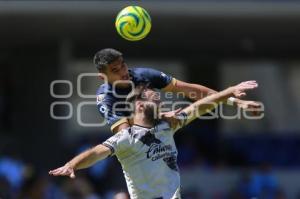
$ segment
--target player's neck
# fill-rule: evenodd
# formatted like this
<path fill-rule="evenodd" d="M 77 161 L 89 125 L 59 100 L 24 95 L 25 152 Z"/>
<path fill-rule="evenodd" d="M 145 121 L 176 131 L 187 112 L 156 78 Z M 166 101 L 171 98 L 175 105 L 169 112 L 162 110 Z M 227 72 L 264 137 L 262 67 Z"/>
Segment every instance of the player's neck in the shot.
<path fill-rule="evenodd" d="M 150 128 L 154 127 L 155 123 L 154 120 L 149 119 L 145 116 L 146 115 L 142 113 L 138 113 L 134 116 L 133 120 L 133 124 L 134 124 L 145 127 Z"/>

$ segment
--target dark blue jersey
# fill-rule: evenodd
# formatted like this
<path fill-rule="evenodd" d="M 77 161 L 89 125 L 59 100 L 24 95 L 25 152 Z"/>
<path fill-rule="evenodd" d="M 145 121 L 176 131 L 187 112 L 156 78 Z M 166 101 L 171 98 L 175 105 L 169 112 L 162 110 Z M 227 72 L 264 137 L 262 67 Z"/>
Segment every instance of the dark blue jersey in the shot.
<path fill-rule="evenodd" d="M 125 103 L 127 95 L 132 91 L 132 87 L 124 88 L 115 88 L 110 84 L 106 83 L 101 85 L 98 89 L 96 94 L 97 96 L 97 106 L 100 113 L 106 120 L 108 124 L 112 127 L 118 121 L 122 118 L 126 117 L 130 113 L 123 111 L 117 111 L 125 108 Z M 134 86 L 137 86 L 141 84 L 145 84 L 149 85 L 149 87 L 153 88 L 160 89 L 164 88 L 172 82 L 172 77 L 154 69 L 148 68 L 129 68 L 129 74 Z"/>

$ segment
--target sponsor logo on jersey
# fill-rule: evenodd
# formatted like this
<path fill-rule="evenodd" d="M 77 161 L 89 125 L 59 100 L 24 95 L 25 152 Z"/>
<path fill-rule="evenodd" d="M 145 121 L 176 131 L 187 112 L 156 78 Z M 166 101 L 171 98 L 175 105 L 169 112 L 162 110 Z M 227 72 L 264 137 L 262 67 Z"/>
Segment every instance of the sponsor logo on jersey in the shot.
<path fill-rule="evenodd" d="M 106 94 L 99 94 L 101 95 L 97 95 L 96 100 L 97 104 L 101 103 L 104 99 L 105 95 Z"/>
<path fill-rule="evenodd" d="M 172 151 L 172 145 L 166 145 L 162 144 L 152 143 L 149 148 L 147 152 L 146 151 L 147 157 L 147 158 L 152 160 L 153 161 L 163 158 L 170 157 L 177 153 L 174 151 Z"/>

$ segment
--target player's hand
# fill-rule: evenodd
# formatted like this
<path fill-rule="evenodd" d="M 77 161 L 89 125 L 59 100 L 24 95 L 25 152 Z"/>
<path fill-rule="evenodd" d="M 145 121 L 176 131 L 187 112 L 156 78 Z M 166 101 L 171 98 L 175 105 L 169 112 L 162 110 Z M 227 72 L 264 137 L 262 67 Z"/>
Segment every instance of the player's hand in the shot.
<path fill-rule="evenodd" d="M 237 100 L 236 103 L 237 103 L 237 107 L 238 107 L 244 110 L 249 111 L 254 115 L 259 115 L 261 107 L 261 103 L 253 101 L 239 100 Z"/>
<path fill-rule="evenodd" d="M 246 96 L 246 92 L 245 91 L 254 89 L 258 87 L 258 83 L 254 80 L 250 80 L 252 81 L 248 81 L 242 82 L 239 84 L 235 86 L 231 87 L 233 91 L 232 92 L 235 97 L 240 98 Z"/>
<path fill-rule="evenodd" d="M 58 176 L 69 176 L 70 178 L 74 178 L 76 177 L 75 174 L 73 167 L 68 163 L 63 166 L 56 169 L 52 170 L 49 171 L 49 175 Z"/>
<path fill-rule="evenodd" d="M 180 124 L 178 123 L 181 122 L 177 119 L 176 115 L 182 110 L 182 108 L 178 108 L 180 109 L 177 109 L 173 111 L 166 112 L 160 113 L 160 118 L 167 121 L 170 125 L 171 127 L 175 127 Z"/>

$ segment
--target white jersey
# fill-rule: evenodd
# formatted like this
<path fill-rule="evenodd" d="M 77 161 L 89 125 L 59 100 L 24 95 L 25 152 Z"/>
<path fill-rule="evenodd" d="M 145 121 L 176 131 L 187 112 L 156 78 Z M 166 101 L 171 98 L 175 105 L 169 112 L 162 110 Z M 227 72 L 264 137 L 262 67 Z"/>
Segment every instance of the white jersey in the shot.
<path fill-rule="evenodd" d="M 180 178 L 177 163 L 177 149 L 173 138 L 174 132 L 167 122 L 162 122 L 154 128 L 151 129 L 136 125 L 123 130 L 106 140 L 103 144 L 112 150 L 112 155 L 116 155 L 121 164 L 131 198 L 132 199 L 180 199 Z"/>

